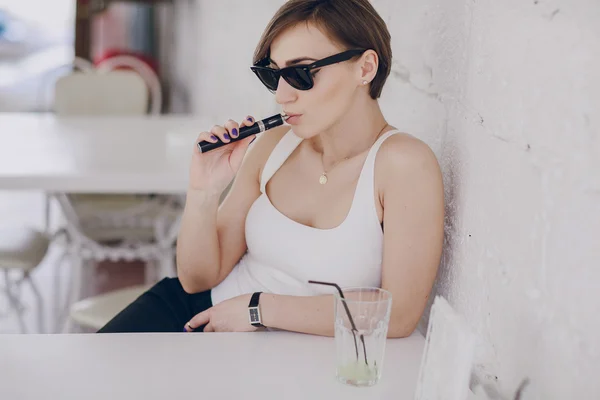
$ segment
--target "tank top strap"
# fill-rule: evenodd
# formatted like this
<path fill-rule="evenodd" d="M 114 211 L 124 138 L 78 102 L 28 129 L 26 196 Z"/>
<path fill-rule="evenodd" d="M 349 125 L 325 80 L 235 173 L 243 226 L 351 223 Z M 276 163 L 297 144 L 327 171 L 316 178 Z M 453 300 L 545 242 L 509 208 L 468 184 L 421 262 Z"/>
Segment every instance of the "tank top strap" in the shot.
<path fill-rule="evenodd" d="M 280 168 L 290 155 L 302 141 L 303 139 L 294 134 L 292 130 L 289 130 L 280 140 L 274 148 L 268 158 L 263 168 L 260 180 L 260 190 L 264 195 L 265 191 L 266 185 L 271 178 L 279 168 Z"/>
<path fill-rule="evenodd" d="M 377 153 L 384 141 L 393 135 L 401 132 L 400 130 L 394 129 L 383 134 L 372 146 L 364 163 L 357 186 L 354 201 L 358 208 L 363 210 L 372 208 L 376 211 L 374 200 L 374 194 L 375 186 L 374 182 L 375 174 L 375 162 Z"/>

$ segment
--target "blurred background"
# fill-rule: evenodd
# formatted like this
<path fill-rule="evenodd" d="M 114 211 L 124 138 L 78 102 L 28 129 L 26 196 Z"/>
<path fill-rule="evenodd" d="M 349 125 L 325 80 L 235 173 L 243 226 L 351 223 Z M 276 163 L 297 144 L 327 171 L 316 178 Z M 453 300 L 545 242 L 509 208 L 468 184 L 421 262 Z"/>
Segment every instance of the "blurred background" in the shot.
<path fill-rule="evenodd" d="M 87 60 L 96 66 L 109 59 L 124 55 L 133 57 L 147 65 L 159 77 L 162 96 L 161 113 L 178 113 L 205 112 L 206 100 L 199 95 L 205 87 L 212 89 L 216 71 L 223 77 L 230 71 L 238 74 L 225 78 L 231 83 L 251 76 L 249 70 L 254 43 L 270 15 L 254 15 L 243 36 L 233 32 L 228 24 L 212 24 L 208 27 L 200 22 L 210 20 L 222 11 L 220 3 L 199 2 L 187 0 L 55 0 L 51 2 L 40 0 L 0 0 L 0 112 L 44 112 L 53 110 L 53 87 L 57 79 L 73 70 L 74 56 Z M 258 106 L 255 98 L 242 104 L 251 106 L 245 111 L 268 112 L 274 109 L 272 97 L 260 90 L 258 95 L 264 106 Z M 220 33 L 226 36 L 225 41 L 238 44 L 235 49 L 216 56 L 215 46 L 224 42 L 215 40 Z M 252 7 L 241 3 L 232 5 L 241 12 L 230 20 L 230 24 L 239 23 L 244 8 L 252 15 Z M 268 8 L 275 9 L 282 1 L 263 1 Z M 228 90 L 225 82 L 217 80 L 216 90 Z M 232 63 L 238 64 L 237 68 L 230 67 Z"/>
<path fill-rule="evenodd" d="M 2 72 L 0 110 L 5 111 L 49 111 L 53 110 L 52 89 L 57 78 L 73 69 L 73 57 L 80 57 L 90 61 L 95 65 L 116 55 L 130 55 L 149 66 L 158 76 L 165 94 L 161 112 L 187 112 L 191 108 L 187 84 L 190 71 L 176 61 L 177 50 L 173 45 L 176 37 L 175 24 L 175 6 L 172 1 L 91 1 L 57 0 L 53 1 L 33 0 L 20 1 L 2 0 L 0 4 L 0 55 Z"/>
<path fill-rule="evenodd" d="M 371 0 L 392 33 L 393 67 L 379 103 L 390 123 L 428 143 L 437 155 L 444 174 L 447 210 L 444 256 L 434 293 L 443 296 L 463 317 L 478 339 L 476 362 L 490 380 L 512 390 L 527 377 L 531 382 L 528 399 L 598 399 L 600 383 L 595 374 L 600 356 L 598 283 L 600 279 L 600 45 L 600 3 L 596 0 L 506 0 Z M 70 266 L 86 263 L 93 276 L 78 280 L 86 285 L 78 297 L 95 299 L 90 303 L 65 302 L 75 329 L 92 331 L 141 289 L 172 267 L 174 239 L 156 247 L 157 237 L 164 238 L 154 211 L 178 216 L 189 150 L 196 133 L 229 118 L 265 117 L 279 111 L 274 99 L 249 70 L 255 45 L 268 21 L 285 0 L 168 0 L 162 1 L 76 0 L 0 0 L 0 185 L 0 217 L 3 223 L 33 227 L 35 232 L 46 232 L 48 190 L 35 190 L 35 184 L 50 186 L 54 170 L 43 174 L 25 190 L 19 174 L 35 169 L 37 161 L 18 164 L 22 157 L 56 155 L 47 166 L 79 176 L 91 165 L 98 167 L 97 191 L 83 195 L 68 193 L 52 202 L 51 235 L 69 227 L 73 234 L 49 241 L 29 231 L 17 236 L 15 227 L 0 238 L 0 260 L 13 262 L 16 281 L 30 270 L 47 305 L 69 286 L 72 293 L 80 288 L 69 282 Z M 3 296 L 0 276 L 0 333 L 23 332 L 17 315 L 23 316 L 28 333 L 38 330 L 35 296 L 29 289 L 7 291 L 14 296 Z M 46 307 L 48 331 L 62 331 L 65 305 Z M 148 254 L 137 250 L 115 258 L 133 240 L 153 246 Z M 78 231 L 64 218 L 65 199 L 77 209 Z M 126 226 L 105 224 L 140 215 L 138 205 L 151 216 Z M 28 148 L 27 134 L 50 141 L 47 149 Z M 112 171 L 136 172 L 130 181 L 123 180 Z M 143 151 L 129 145 L 146 133 Z M 127 182 L 140 188 L 135 196 L 123 192 Z M 137 115 L 126 122 L 108 116 L 126 113 Z M 68 119 L 75 114 L 96 114 L 94 118 Z M 90 140 L 84 149 L 75 131 Z M 420 328 L 424 331 L 429 316 L 426 312 Z M 184 132 L 179 136 L 165 133 L 176 129 Z M 94 296 L 108 293 L 116 296 L 98 299 Z M 14 254 L 28 254 L 26 262 Z M 158 272 L 147 266 L 162 265 Z"/>
<path fill-rule="evenodd" d="M 4 144 L 0 153 L 0 271 L 6 275 L 0 278 L 0 333 L 33 332 L 94 331 L 143 290 L 163 276 L 174 276 L 175 231 L 183 206 L 190 149 L 198 132 L 230 118 L 241 119 L 249 114 L 261 119 L 279 111 L 273 96 L 255 78 L 249 69 L 255 45 L 269 19 L 283 0 L 260 1 L 262 11 L 257 12 L 254 3 L 237 1 L 149 0 L 0 0 L 0 137 Z M 223 10 L 233 10 L 224 21 Z"/>
<path fill-rule="evenodd" d="M 174 275 L 175 228 L 184 202 L 187 165 L 193 140 L 200 131 L 230 118 L 241 119 L 249 114 L 261 119 L 279 111 L 273 97 L 255 78 L 249 69 L 255 44 L 268 20 L 283 1 L 279 0 L 262 1 L 263 12 L 257 12 L 251 2 L 175 0 L 0 0 L 0 135 L 4 144 L 0 159 L 0 270 L 7 275 L 0 282 L 0 305 L 0 333 L 28 332 L 95 331 L 134 296 L 161 277 Z M 235 11 L 224 21 L 222 15 L 226 8 Z M 25 150 L 36 143 L 41 153 Z M 150 179 L 150 187 L 138 187 Z M 73 189 L 65 192 L 64 183 Z"/>

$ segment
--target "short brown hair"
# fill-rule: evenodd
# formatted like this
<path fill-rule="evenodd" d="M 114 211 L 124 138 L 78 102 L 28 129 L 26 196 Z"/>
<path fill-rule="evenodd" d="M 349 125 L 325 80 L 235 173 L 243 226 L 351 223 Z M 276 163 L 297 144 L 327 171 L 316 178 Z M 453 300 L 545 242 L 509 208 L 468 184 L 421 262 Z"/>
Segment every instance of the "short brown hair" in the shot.
<path fill-rule="evenodd" d="M 320 28 L 335 42 L 350 49 L 358 48 L 371 49 L 377 53 L 379 60 L 378 70 L 370 86 L 370 96 L 374 99 L 379 98 L 385 82 L 390 73 L 392 55 L 389 32 L 385 23 L 368 0 L 288 0 L 276 13 L 267 26 L 256 48 L 253 60 L 254 64 L 270 56 L 270 47 L 275 38 L 283 31 L 300 23 L 313 23 Z"/>

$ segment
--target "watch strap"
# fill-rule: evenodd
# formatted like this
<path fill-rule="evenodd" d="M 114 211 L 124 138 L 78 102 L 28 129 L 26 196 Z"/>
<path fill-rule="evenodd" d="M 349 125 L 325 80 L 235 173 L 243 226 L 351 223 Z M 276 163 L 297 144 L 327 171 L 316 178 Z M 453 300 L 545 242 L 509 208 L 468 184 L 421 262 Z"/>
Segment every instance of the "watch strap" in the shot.
<path fill-rule="evenodd" d="M 262 323 L 259 304 L 260 296 L 262 292 L 256 292 L 252 294 L 251 299 L 249 303 L 248 309 L 249 313 L 249 320 L 252 326 L 264 328 L 265 327 Z"/>

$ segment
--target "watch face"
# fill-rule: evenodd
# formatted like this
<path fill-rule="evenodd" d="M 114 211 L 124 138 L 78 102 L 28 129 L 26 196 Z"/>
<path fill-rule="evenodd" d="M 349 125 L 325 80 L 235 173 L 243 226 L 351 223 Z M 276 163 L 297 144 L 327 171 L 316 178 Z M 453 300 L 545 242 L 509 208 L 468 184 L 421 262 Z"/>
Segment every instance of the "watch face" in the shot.
<path fill-rule="evenodd" d="M 260 323 L 260 314 L 258 308 L 259 307 L 251 307 L 253 308 L 249 308 L 250 323 Z"/>

